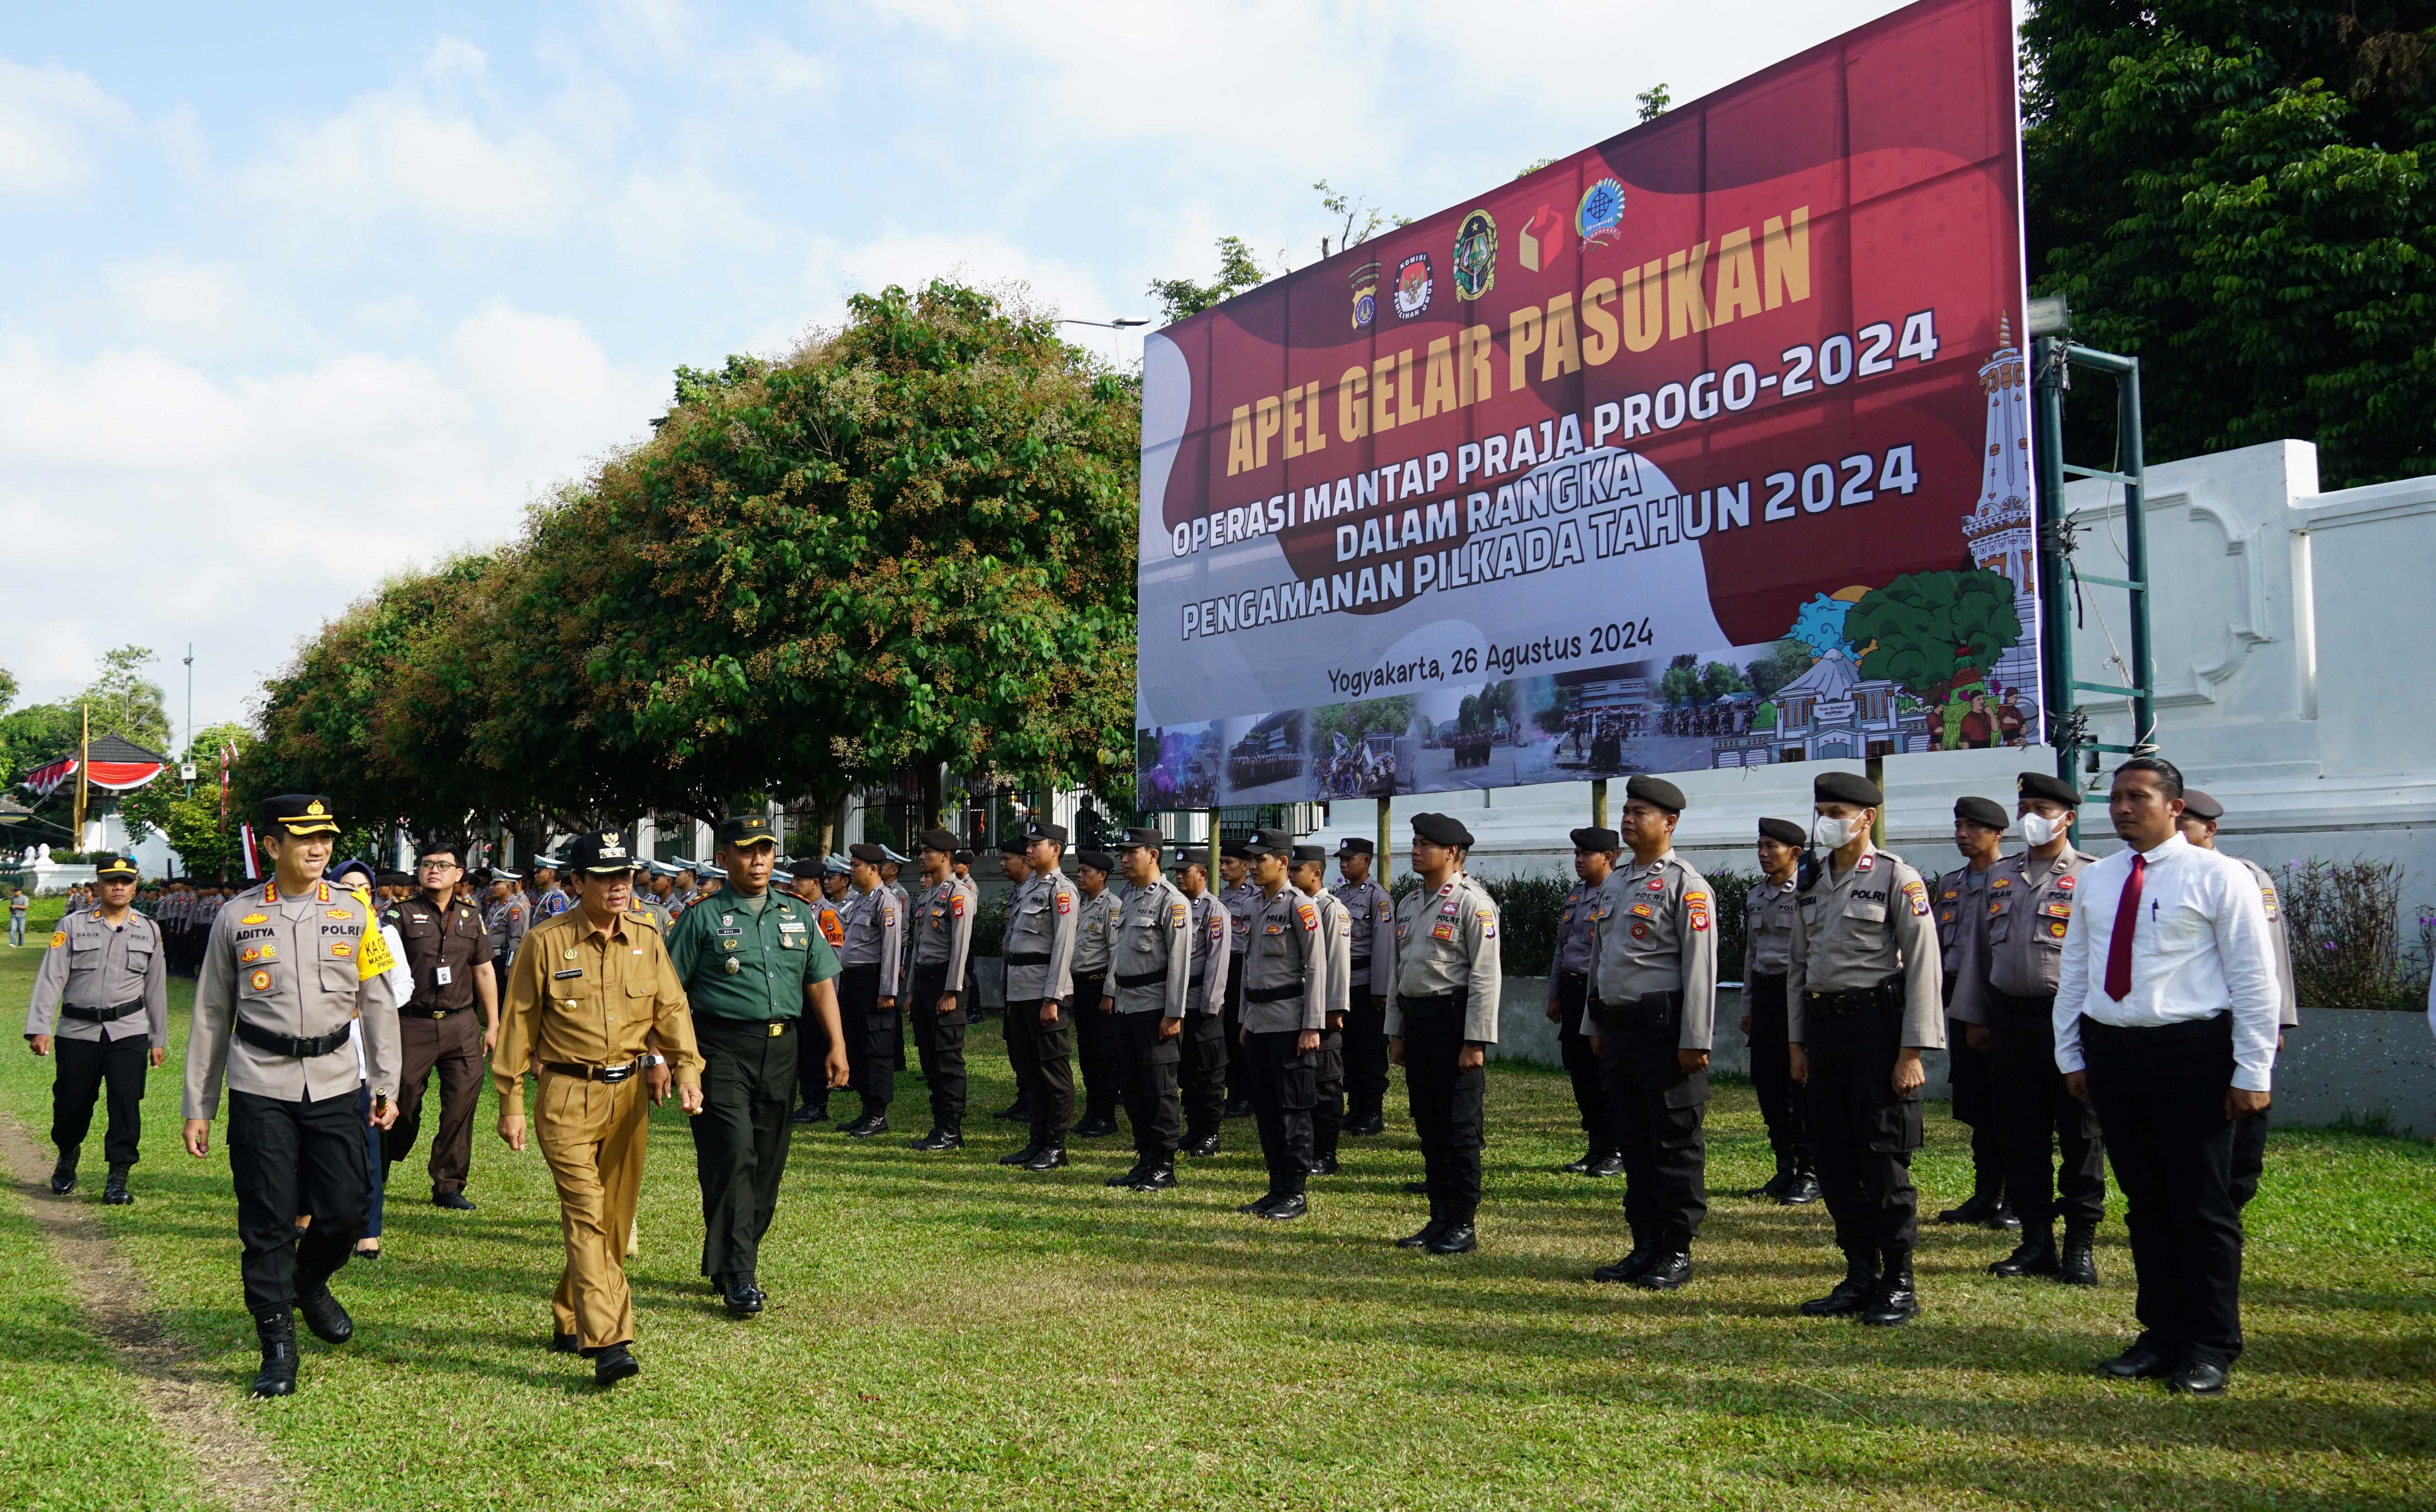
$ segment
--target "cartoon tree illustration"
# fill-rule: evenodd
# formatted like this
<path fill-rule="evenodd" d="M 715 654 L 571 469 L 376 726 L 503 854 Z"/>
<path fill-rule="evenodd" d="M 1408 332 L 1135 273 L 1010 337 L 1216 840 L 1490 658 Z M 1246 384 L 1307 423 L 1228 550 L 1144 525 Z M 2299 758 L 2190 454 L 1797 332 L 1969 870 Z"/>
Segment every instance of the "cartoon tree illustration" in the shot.
<path fill-rule="evenodd" d="M 1844 636 L 1857 650 L 1857 669 L 1865 678 L 1890 680 L 1932 704 L 1943 702 L 1955 689 L 1975 681 L 2022 636 L 2012 583 L 2000 573 L 1977 569 L 1907 574 L 1866 594 L 1844 618 Z"/>

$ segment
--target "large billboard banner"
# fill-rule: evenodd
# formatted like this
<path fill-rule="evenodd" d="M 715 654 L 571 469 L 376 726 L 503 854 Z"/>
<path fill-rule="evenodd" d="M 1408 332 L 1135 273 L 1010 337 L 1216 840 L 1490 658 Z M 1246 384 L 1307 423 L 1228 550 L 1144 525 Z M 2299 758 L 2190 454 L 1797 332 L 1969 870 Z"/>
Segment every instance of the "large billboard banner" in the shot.
<path fill-rule="evenodd" d="M 1654 121 L 1167 328 L 1145 342 L 1138 718 L 1142 807 L 1345 797 L 2033 742 L 2041 735 L 2016 101 L 2010 0 L 1925 0 Z"/>

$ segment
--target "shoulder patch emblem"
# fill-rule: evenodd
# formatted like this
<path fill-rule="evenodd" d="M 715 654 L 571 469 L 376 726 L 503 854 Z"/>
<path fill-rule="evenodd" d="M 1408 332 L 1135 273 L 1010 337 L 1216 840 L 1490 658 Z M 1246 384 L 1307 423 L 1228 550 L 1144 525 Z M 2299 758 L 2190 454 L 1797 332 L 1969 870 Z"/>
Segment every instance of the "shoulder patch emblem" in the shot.
<path fill-rule="evenodd" d="M 270 975 L 266 971 L 257 970 L 248 979 L 252 989 L 258 992 L 267 990 L 270 984 Z"/>
<path fill-rule="evenodd" d="M 883 927 L 892 927 L 897 924 L 897 912 L 894 905 L 883 905 L 881 912 Z"/>
<path fill-rule="evenodd" d="M 1392 906 L 1389 900 L 1383 895 L 1377 906 L 1377 916 L 1382 921 L 1386 921 L 1392 918 Z"/>
<path fill-rule="evenodd" d="M 1925 887 L 1921 881 L 1914 879 L 1904 883 L 1901 891 L 1915 915 L 1925 917 L 1930 912 L 1930 905 Z"/>
<path fill-rule="evenodd" d="M 64 930 L 55 930 L 50 938 L 49 948 L 57 949 L 62 947 L 67 944 L 68 936 Z"/>
<path fill-rule="evenodd" d="M 951 916 L 961 918 L 966 914 L 966 897 L 960 891 L 952 895 L 950 903 L 950 909 Z"/>
<path fill-rule="evenodd" d="M 1300 903 L 1296 906 L 1296 915 L 1305 931 L 1315 931 L 1318 925 L 1318 915 L 1314 905 L 1308 903 Z"/>
<path fill-rule="evenodd" d="M 1696 932 L 1704 932 L 1710 929 L 1710 896 L 1705 891 L 1692 891 L 1685 894 L 1683 900 L 1693 930 Z"/>
<path fill-rule="evenodd" d="M 1190 905 L 1182 901 L 1171 902 L 1169 909 L 1169 927 L 1174 929 L 1184 929 L 1189 922 Z"/>
<path fill-rule="evenodd" d="M 1060 915 L 1070 914 L 1072 911 L 1072 895 L 1062 890 L 1055 893 L 1055 901 L 1056 911 Z"/>
<path fill-rule="evenodd" d="M 2271 922 L 2277 920 L 2279 913 L 2279 906 L 2276 891 L 2271 883 L 2261 883 L 2261 892 L 2266 918 Z"/>

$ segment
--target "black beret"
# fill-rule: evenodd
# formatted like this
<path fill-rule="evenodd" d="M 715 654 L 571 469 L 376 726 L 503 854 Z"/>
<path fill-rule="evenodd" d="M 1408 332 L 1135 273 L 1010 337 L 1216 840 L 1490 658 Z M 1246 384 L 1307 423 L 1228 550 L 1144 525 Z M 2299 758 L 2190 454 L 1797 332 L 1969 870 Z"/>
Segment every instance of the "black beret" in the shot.
<path fill-rule="evenodd" d="M 717 840 L 718 844 L 738 847 L 748 847 L 761 843 L 776 843 L 776 837 L 763 816 L 752 814 L 728 816 L 718 826 Z"/>
<path fill-rule="evenodd" d="M 1275 828 L 1256 830 L 1244 846 L 1246 857 L 1266 855 L 1281 858 L 1291 857 L 1294 847 L 1294 837 L 1290 831 Z"/>
<path fill-rule="evenodd" d="M 952 856 L 958 849 L 957 840 L 953 833 L 940 828 L 925 829 L 917 838 L 917 848 Z"/>
<path fill-rule="evenodd" d="M 867 843 L 856 843 L 848 846 L 848 854 L 851 860 L 865 862 L 876 866 L 885 860 L 886 853 L 882 845 Z"/>
<path fill-rule="evenodd" d="M 1814 778 L 1814 803 L 1835 802 L 1871 808 L 1880 807 L 1884 802 L 1882 791 L 1863 775 L 1840 772 L 1826 772 Z"/>
<path fill-rule="evenodd" d="M 1758 822 L 1758 838 L 1773 840 L 1787 845 L 1801 846 L 1807 839 L 1807 833 L 1799 823 L 1784 819 L 1763 817 Z"/>
<path fill-rule="evenodd" d="M 2184 793 L 2184 813 L 2190 816 L 2208 821 L 2220 821 L 2224 813 L 2223 806 L 2203 791 L 2186 788 Z"/>
<path fill-rule="evenodd" d="M 1451 816 L 1442 813 L 1425 812 L 1415 815 L 1411 822 L 1414 834 L 1420 839 L 1444 846 L 1469 848 L 1473 843 L 1473 836 L 1461 823 Z"/>
<path fill-rule="evenodd" d="M 574 874 L 600 876 L 634 872 L 640 864 L 617 834 L 587 832 L 577 837 L 566 849 L 566 861 L 567 871 Z"/>
<path fill-rule="evenodd" d="M 950 863 L 970 867 L 976 860 L 976 854 L 973 850 L 961 848 L 953 851 Z"/>
<path fill-rule="evenodd" d="M 141 875 L 133 860 L 124 856 L 111 855 L 97 859 L 96 876 L 97 880 L 110 879 L 135 879 Z"/>
<path fill-rule="evenodd" d="M 1372 841 L 1366 838 L 1349 837 L 1341 841 L 1336 854 L 1340 858 L 1355 855 L 1375 855 L 1375 848 Z"/>
<path fill-rule="evenodd" d="M 413 884 L 415 878 L 409 874 L 393 871 L 385 871 L 378 874 L 375 878 L 375 885 L 382 887 L 409 886 Z"/>
<path fill-rule="evenodd" d="M 1094 850 L 1085 850 L 1077 853 L 1077 862 L 1079 866 L 1098 871 L 1104 874 L 1112 873 L 1117 869 L 1114 858 L 1106 852 Z"/>
<path fill-rule="evenodd" d="M 266 799 L 259 808 L 267 827 L 276 827 L 290 835 L 302 836 L 319 833 L 338 834 L 340 827 L 326 798 L 313 794 L 286 794 Z"/>
<path fill-rule="evenodd" d="M 1622 841 L 1618 832 L 1611 828 L 1587 826 L 1573 829 L 1569 835 L 1575 851 L 1604 853 L 1622 849 Z"/>
<path fill-rule="evenodd" d="M 2077 808 L 2082 801 L 2082 793 L 2073 783 L 2051 774 L 2032 772 L 2020 773 L 2018 780 L 2018 797 L 2022 800 L 2046 800 Z M 2186 809 L 2189 794 L 2185 791 Z"/>
<path fill-rule="evenodd" d="M 1671 813 L 1679 814 L 1687 805 L 1680 788 L 1663 779 L 1644 774 L 1635 774 L 1627 783 L 1627 800 L 1640 799 Z"/>
<path fill-rule="evenodd" d="M 1029 850 L 1029 842 L 1025 837 L 1018 835 L 1010 835 L 1002 838 L 999 844 L 999 849 L 1002 855 L 1023 855 Z"/>
<path fill-rule="evenodd" d="M 793 862 L 790 869 L 791 874 L 796 880 L 817 880 L 826 877 L 828 869 L 826 860 L 819 859 L 808 859 Z"/>
<path fill-rule="evenodd" d="M 1325 846 L 1317 844 L 1298 844 L 1293 847 L 1292 859 L 1296 863 L 1315 862 L 1324 863 L 1330 857 Z"/>
<path fill-rule="evenodd" d="M 1122 848 L 1147 847 L 1157 850 L 1163 850 L 1166 843 L 1165 837 L 1157 829 L 1145 827 L 1129 827 L 1124 832 Z"/>
<path fill-rule="evenodd" d="M 1957 800 L 1953 811 L 1956 819 L 2002 832 L 2010 826 L 2010 817 L 2001 806 L 1992 799 L 1975 795 L 1966 795 Z"/>

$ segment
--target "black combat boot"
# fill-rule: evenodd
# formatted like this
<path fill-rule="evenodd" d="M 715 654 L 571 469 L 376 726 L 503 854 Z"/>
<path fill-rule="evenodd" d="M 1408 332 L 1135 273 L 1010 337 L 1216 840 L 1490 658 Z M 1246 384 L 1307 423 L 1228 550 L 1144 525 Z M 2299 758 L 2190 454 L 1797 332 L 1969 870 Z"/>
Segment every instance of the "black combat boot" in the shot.
<path fill-rule="evenodd" d="M 1962 1204 L 1937 1213 L 1936 1222 L 1941 1225 L 1987 1224 L 2006 1210 L 2004 1187 L 2001 1181 L 1975 1184 L 1974 1193 Z"/>
<path fill-rule="evenodd" d="M 1797 1163 L 1797 1167 L 1777 1198 L 1781 1206 L 1799 1206 L 1819 1201 L 1824 1194 L 1816 1174 L 1805 1163 Z"/>
<path fill-rule="evenodd" d="M 2025 1232 L 2023 1241 L 2010 1255 L 1989 1265 L 1988 1273 L 1998 1277 L 2017 1278 L 2037 1275 L 2054 1275 L 2059 1269 L 2059 1258 L 2051 1229 L 2034 1233 Z"/>
<path fill-rule="evenodd" d="M 1757 1187 L 1746 1190 L 1743 1196 L 1752 1199 L 1781 1200 L 1794 1171 L 1794 1162 L 1789 1155 L 1779 1152 L 1776 1156 L 1776 1170 L 1770 1179 Z"/>
<path fill-rule="evenodd" d="M 106 1205 L 120 1206 L 132 1204 L 132 1198 L 127 1185 L 130 1165 L 124 1163 L 112 1163 L 108 1170 L 102 1200 Z"/>
<path fill-rule="evenodd" d="M 326 1344 L 341 1345 L 351 1341 L 355 1330 L 352 1319 L 328 1288 L 326 1278 L 308 1280 L 300 1277 L 298 1280 L 298 1309 L 313 1334 Z"/>
<path fill-rule="evenodd" d="M 1176 1186 L 1173 1158 L 1161 1158 L 1151 1162 L 1140 1180 L 1130 1183 L 1132 1190 L 1151 1192 L 1172 1190 Z"/>
<path fill-rule="evenodd" d="M 55 1194 L 64 1195 L 72 1191 L 76 1185 L 80 1145 L 61 1147 L 49 1182 L 50 1190 Z"/>
<path fill-rule="evenodd" d="M 1873 1255 L 1864 1251 L 1847 1250 L 1847 1274 L 1826 1295 L 1802 1302 L 1800 1310 L 1804 1315 L 1819 1317 L 1847 1316 L 1861 1312 L 1879 1280 Z"/>
<path fill-rule="evenodd" d="M 1036 1173 L 1042 1173 L 1068 1165 L 1069 1157 L 1062 1139 L 1053 1139 L 1036 1148 L 1031 1158 L 1022 1163 L 1022 1169 Z"/>
<path fill-rule="evenodd" d="M 262 1356 L 261 1369 L 252 1385 L 251 1396 L 266 1399 L 289 1396 L 295 1391 L 298 1366 L 298 1356 L 292 1312 L 285 1307 L 254 1316 Z"/>
<path fill-rule="evenodd" d="M 1691 1278 L 1693 1268 L 1689 1253 L 1678 1247 L 1659 1251 L 1644 1270 L 1630 1283 L 1644 1290 L 1667 1291 L 1681 1287 Z"/>
<path fill-rule="evenodd" d="M 2068 1223 L 2056 1278 L 2064 1284 L 2094 1287 L 2100 1283 L 2094 1258 L 2094 1231 Z"/>
<path fill-rule="evenodd" d="M 925 1136 L 909 1141 L 909 1148 L 921 1152 L 935 1153 L 962 1149 L 963 1142 L 960 1129 L 935 1126 Z"/>
<path fill-rule="evenodd" d="M 1912 1275 L 1912 1258 L 1909 1251 L 1888 1251 L 1885 1257 L 1885 1267 L 1870 1293 L 1861 1317 L 1862 1324 L 1876 1327 L 1897 1326 L 1909 1321 L 1919 1311 Z"/>

